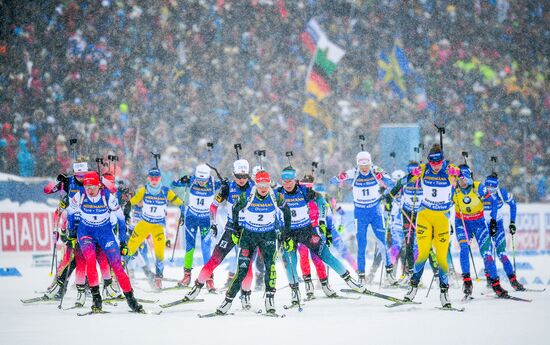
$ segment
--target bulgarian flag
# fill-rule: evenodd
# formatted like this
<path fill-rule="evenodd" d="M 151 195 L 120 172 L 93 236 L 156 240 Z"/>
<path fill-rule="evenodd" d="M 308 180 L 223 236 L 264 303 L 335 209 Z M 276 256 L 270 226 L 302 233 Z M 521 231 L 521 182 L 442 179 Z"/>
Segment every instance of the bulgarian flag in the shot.
<path fill-rule="evenodd" d="M 316 97 L 319 102 L 326 97 L 331 92 L 330 83 L 330 78 L 335 71 L 338 63 L 345 54 L 345 50 L 339 47 L 328 39 L 325 34 L 321 31 L 322 34 L 319 36 L 313 58 L 310 64 L 306 80 L 306 91 L 310 94 Z"/>

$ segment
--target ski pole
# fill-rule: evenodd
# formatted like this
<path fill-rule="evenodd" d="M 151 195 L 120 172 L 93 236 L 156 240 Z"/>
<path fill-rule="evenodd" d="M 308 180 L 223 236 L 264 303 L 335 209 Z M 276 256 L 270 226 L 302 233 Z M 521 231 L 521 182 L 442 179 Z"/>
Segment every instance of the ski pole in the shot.
<path fill-rule="evenodd" d="M 516 272 L 516 266 L 515 249 L 515 245 L 514 234 L 511 235 L 512 243 L 512 248 L 513 264 L 514 272 Z"/>
<path fill-rule="evenodd" d="M 63 286 L 60 292 L 61 293 L 60 300 L 58 307 L 58 309 L 62 309 L 62 305 L 64 298 L 65 294 L 66 294 L 69 277 L 69 273 L 68 271 L 63 280 Z M 74 259 L 75 253 L 76 248 L 73 247 L 71 251 L 71 261 Z"/>
<path fill-rule="evenodd" d="M 426 297 L 428 297 L 432 286 L 435 279 L 435 273 L 432 278 L 431 282 L 429 286 L 429 288 L 427 292 Z"/>
<path fill-rule="evenodd" d="M 382 284 L 383 275 L 384 267 L 379 268 L 381 269 L 380 278 L 379 284 L 379 288 L 381 288 Z M 381 264 L 380 266 L 382 266 Z"/>
<path fill-rule="evenodd" d="M 392 235 L 391 234 L 389 227 L 391 226 L 390 222 L 391 214 L 391 210 L 389 213 L 388 211 L 384 221 L 385 231 L 385 239 L 387 244 L 388 234 Z M 384 267 L 381 267 L 381 271 L 379 284 L 379 288 L 381 288 L 382 285 L 383 273 L 385 266 L 384 264 Z M 387 258 L 388 253 L 385 250 L 384 255 Z"/>
<path fill-rule="evenodd" d="M 52 277 L 53 275 L 54 260 L 55 261 L 56 261 L 57 253 L 56 254 L 57 248 L 57 237 L 53 244 L 53 251 L 52 255 L 51 266 L 49 276 Z"/>
<path fill-rule="evenodd" d="M 180 220 L 176 231 L 176 235 L 175 240 L 173 246 L 172 256 L 171 257 L 170 262 L 173 262 L 174 260 L 175 249 L 177 245 L 178 238 L 180 230 L 180 226 L 183 225 L 183 215 L 180 215 Z"/>
<path fill-rule="evenodd" d="M 59 225 L 61 214 L 61 209 L 60 204 L 62 200 L 62 196 L 61 193 L 64 189 L 64 185 L 62 181 L 60 184 L 59 193 L 59 200 L 58 205 L 56 210 L 57 214 L 56 223 L 54 227 L 55 227 L 55 240 L 53 244 L 53 251 L 52 256 L 51 267 L 49 275 L 50 277 L 53 275 L 53 271 L 54 263 L 55 261 L 56 271 L 56 276 L 57 274 L 57 243 L 59 236 Z"/>
<path fill-rule="evenodd" d="M 57 211 L 57 221 L 55 227 L 55 235 L 54 237 L 52 254 L 51 265 L 49 276 L 51 277 L 53 274 L 54 261 L 56 261 L 57 255 L 57 242 L 59 234 L 58 229 L 58 224 L 60 215 L 59 214 L 59 205 L 56 211 Z M 57 267 L 57 262 L 55 264 Z"/>

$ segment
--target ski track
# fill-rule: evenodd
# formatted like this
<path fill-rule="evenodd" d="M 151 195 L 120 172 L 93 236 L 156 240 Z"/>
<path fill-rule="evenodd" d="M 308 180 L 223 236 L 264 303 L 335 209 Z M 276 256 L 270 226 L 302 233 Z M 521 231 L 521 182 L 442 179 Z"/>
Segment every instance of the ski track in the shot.
<path fill-rule="evenodd" d="M 50 284 L 49 267 L 31 267 L 31 254 L 3 254 L 0 258 L 0 267 L 17 267 L 23 277 L 0 277 L 0 343 L 5 344 L 71 344 L 84 345 L 118 341 L 131 344 L 155 343 L 160 344 L 241 344 L 246 338 L 246 343 L 275 344 L 343 344 L 355 342 L 367 344 L 462 344 L 466 341 L 475 344 L 549 344 L 546 327 L 550 324 L 550 292 L 515 292 L 510 289 L 507 279 L 503 279 L 503 286 L 514 296 L 533 299 L 532 303 L 484 298 L 480 293 L 487 291 L 482 282 L 474 283 L 474 300 L 466 303 L 461 302 L 462 294 L 459 289 L 449 289 L 453 306 L 467 308 L 463 313 L 440 311 L 433 307 L 440 306 L 438 289 L 434 287 L 426 299 L 426 288 L 420 289 L 415 300 L 423 304 L 389 309 L 383 306 L 389 301 L 365 295 L 360 300 L 335 300 L 320 298 L 307 302 L 300 313 L 297 309 L 284 310 L 282 305 L 290 303 L 290 289 L 281 289 L 275 296 L 278 314 L 286 314 L 286 318 L 269 318 L 242 311 L 238 294 L 230 311 L 236 314 L 225 317 L 200 319 L 196 315 L 213 312 L 223 299 L 223 294 L 213 295 L 203 291 L 199 296 L 204 302 L 187 304 L 165 309 L 161 315 L 138 315 L 130 313 L 125 301 L 120 301 L 117 306 L 104 305 L 104 309 L 112 313 L 79 317 L 76 313 L 89 310 L 91 298 L 87 298 L 85 308 L 65 311 L 57 310 L 57 303 L 40 305 L 23 305 L 18 299 L 38 296 L 34 291 L 44 289 Z M 136 297 L 161 300 L 156 304 L 142 304 L 146 310 L 160 310 L 159 304 L 182 298 L 187 291 L 167 291 L 160 293 L 147 293 L 142 290 L 149 288 L 146 281 L 134 280 Z M 537 270 L 536 274 L 548 280 L 550 276 L 550 256 L 518 257 L 517 261 L 530 261 Z M 377 281 L 369 289 L 400 298 L 405 294 L 404 289 L 379 289 Z M 252 309 L 263 309 L 263 292 L 252 292 Z M 72 280 L 63 306 L 68 307 L 74 303 L 76 292 Z M 221 287 L 227 277 L 223 263 L 216 272 L 216 286 Z M 330 279 L 333 289 L 347 288 L 342 280 L 331 270 Z M 283 287 L 287 281 L 281 264 L 278 264 L 278 288 Z M 165 273 L 166 277 L 179 277 L 182 269 L 167 267 Z M 518 273 L 531 282 L 536 273 L 528 271 Z M 426 287 L 432 276 L 427 269 L 423 278 Z M 322 291 L 316 287 L 315 296 L 322 297 Z M 198 267 L 192 271 L 194 280 L 199 271 Z M 530 288 L 540 288 L 544 286 L 531 284 Z M 302 298 L 306 296 L 301 283 Z"/>

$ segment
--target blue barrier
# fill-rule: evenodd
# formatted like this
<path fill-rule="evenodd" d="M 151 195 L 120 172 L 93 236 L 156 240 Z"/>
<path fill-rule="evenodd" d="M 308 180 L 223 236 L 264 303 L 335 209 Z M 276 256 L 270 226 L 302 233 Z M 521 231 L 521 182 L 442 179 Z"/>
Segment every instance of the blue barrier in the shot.
<path fill-rule="evenodd" d="M 533 284 L 537 284 L 541 285 L 541 284 L 543 285 L 544 284 L 541 278 L 539 277 L 535 277 L 534 281 L 533 279 Z"/>
<path fill-rule="evenodd" d="M 13 267 L 0 267 L 0 277 L 17 276 L 21 276 L 23 275 L 19 272 L 17 268 Z"/>
<path fill-rule="evenodd" d="M 533 266 L 528 262 L 517 262 L 516 265 L 516 270 L 533 270 Z"/>
<path fill-rule="evenodd" d="M 525 277 L 521 277 L 519 280 L 522 285 L 527 285 L 528 283 Z"/>

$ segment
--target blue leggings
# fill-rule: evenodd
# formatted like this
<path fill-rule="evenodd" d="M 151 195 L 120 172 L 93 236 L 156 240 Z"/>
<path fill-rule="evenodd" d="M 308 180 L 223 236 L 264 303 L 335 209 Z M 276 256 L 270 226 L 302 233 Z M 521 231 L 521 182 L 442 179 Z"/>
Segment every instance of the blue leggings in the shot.
<path fill-rule="evenodd" d="M 384 229 L 383 219 L 379 207 L 377 206 L 372 208 L 361 210 L 362 211 L 355 210 L 356 230 L 356 235 L 358 248 L 357 259 L 359 273 L 365 273 L 365 268 L 367 241 L 367 231 L 369 224 L 377 240 L 384 253 L 386 266 L 387 267 L 391 265 L 391 261 L 387 253 L 385 227 Z"/>
<path fill-rule="evenodd" d="M 324 262 L 341 276 L 346 273 L 346 269 L 340 261 L 334 256 L 318 234 L 310 227 L 306 227 L 300 229 L 292 230 L 292 236 L 294 239 L 296 244 L 300 243 L 307 247 L 311 252 L 317 254 L 322 260 Z M 283 256 L 286 266 L 287 277 L 290 284 L 298 283 L 298 276 L 296 268 L 298 259 L 297 258 L 296 250 L 289 252 L 284 252 Z"/>
<path fill-rule="evenodd" d="M 285 264 L 285 268 L 289 284 L 294 284 L 299 282 L 299 276 L 297 272 L 297 265 L 298 263 L 297 252 L 298 251 L 294 250 L 290 252 L 284 251 L 283 255 L 283 259 Z M 347 270 L 337 258 L 333 256 L 328 247 L 324 243 L 321 249 L 321 254 L 319 255 L 323 262 L 324 262 L 341 276 L 346 273 Z"/>
<path fill-rule="evenodd" d="M 463 274 L 470 274 L 470 267 L 469 248 L 468 241 L 475 237 L 479 247 L 480 253 L 483 259 L 485 268 L 488 273 L 490 278 L 494 280 L 498 278 L 496 267 L 492 254 L 492 245 L 488 229 L 483 218 L 474 220 L 464 220 L 464 224 L 458 217 L 455 220 L 455 224 L 456 236 L 460 246 L 460 262 Z M 465 224 L 466 230 L 464 227 Z"/>
<path fill-rule="evenodd" d="M 506 251 L 506 237 L 503 220 L 502 219 L 497 221 L 497 233 L 493 240 L 494 244 L 496 248 L 496 253 L 503 266 L 504 270 L 509 277 L 515 274 L 513 266 L 508 257 Z M 489 226 L 489 223 L 486 224 Z"/>

